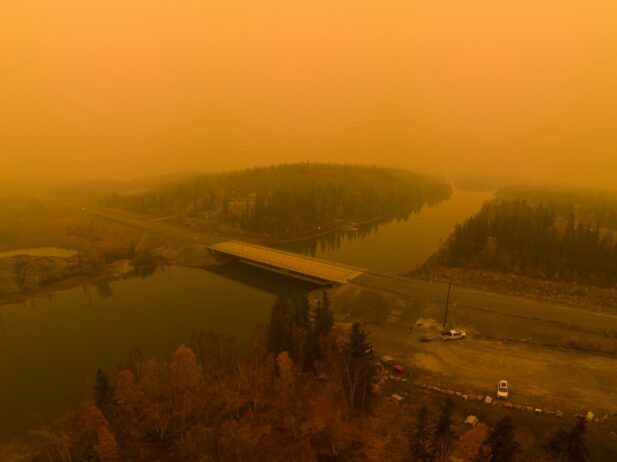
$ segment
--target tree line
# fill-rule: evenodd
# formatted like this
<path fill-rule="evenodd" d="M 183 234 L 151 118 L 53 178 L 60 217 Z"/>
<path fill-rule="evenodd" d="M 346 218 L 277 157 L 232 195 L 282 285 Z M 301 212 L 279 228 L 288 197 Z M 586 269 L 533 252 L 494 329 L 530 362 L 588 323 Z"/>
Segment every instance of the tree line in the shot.
<path fill-rule="evenodd" d="M 613 230 L 602 226 L 601 219 L 594 221 L 587 216 L 584 220 L 576 214 L 574 205 L 565 208 L 562 203 L 529 201 L 525 199 L 508 200 L 499 198 L 484 205 L 480 212 L 468 219 L 465 223 L 458 225 L 441 250 L 427 264 L 445 264 L 451 266 L 487 268 L 535 277 L 560 280 L 588 282 L 604 285 L 617 283 L 617 241 Z"/>
<path fill-rule="evenodd" d="M 598 226 L 602 229 L 617 230 L 617 191 L 568 187 L 563 186 L 559 187 L 537 186 L 527 185 L 523 186 L 512 186 L 500 188 L 495 196 L 499 200 L 514 200 L 519 199 L 534 204 L 550 204 L 557 216 L 566 219 L 573 214 L 577 221 L 585 225 Z"/>
<path fill-rule="evenodd" d="M 451 187 L 442 181 L 395 169 L 349 165 L 303 163 L 250 169 L 229 173 L 205 175 L 174 182 L 152 190 L 135 194 L 115 194 L 103 200 L 107 206 L 119 207 L 146 214 L 175 216 L 178 220 L 197 226 L 236 228 L 246 233 L 265 234 L 277 237 L 294 237 L 336 228 L 340 221 L 354 223 L 406 214 L 419 210 L 425 204 L 446 200 L 451 194 Z"/>

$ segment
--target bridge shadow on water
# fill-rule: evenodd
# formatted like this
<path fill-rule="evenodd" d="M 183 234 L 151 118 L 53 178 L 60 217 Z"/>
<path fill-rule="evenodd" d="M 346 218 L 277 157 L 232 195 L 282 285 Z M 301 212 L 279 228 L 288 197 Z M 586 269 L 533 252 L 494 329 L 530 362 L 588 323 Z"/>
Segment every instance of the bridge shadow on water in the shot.
<path fill-rule="evenodd" d="M 236 261 L 233 261 L 216 267 L 210 268 L 205 268 L 205 270 L 217 275 L 227 278 L 248 286 L 274 294 L 279 294 L 294 289 L 309 290 L 313 290 L 323 286 L 307 281 L 294 278 L 253 266 Z"/>

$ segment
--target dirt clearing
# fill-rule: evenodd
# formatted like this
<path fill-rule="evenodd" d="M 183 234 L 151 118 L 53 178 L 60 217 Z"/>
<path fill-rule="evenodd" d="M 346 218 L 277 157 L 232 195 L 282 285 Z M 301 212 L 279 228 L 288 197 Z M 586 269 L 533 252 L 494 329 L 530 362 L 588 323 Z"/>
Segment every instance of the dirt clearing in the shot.
<path fill-rule="evenodd" d="M 421 333 L 410 333 L 399 328 L 388 326 L 367 325 L 371 340 L 379 354 L 388 354 L 394 356 L 411 370 L 413 379 L 460 391 L 494 396 L 497 380 L 506 379 L 510 382 L 510 401 L 521 404 L 573 412 L 592 410 L 597 413 L 617 412 L 617 402 L 614 398 L 617 387 L 617 358 L 542 348 L 521 344 L 482 340 L 470 338 L 455 342 L 436 341 L 425 343 L 419 341 Z"/>

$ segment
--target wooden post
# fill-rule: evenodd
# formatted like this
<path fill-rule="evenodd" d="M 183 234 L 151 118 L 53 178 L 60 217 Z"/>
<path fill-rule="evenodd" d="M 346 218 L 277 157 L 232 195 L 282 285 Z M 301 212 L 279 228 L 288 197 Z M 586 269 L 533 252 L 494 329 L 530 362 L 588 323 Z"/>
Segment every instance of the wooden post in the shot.
<path fill-rule="evenodd" d="M 446 302 L 445 309 L 445 314 L 444 319 L 443 328 L 444 332 L 446 330 L 448 315 L 448 309 L 450 296 L 452 279 L 452 274 L 450 274 L 450 277 L 448 289 Z"/>

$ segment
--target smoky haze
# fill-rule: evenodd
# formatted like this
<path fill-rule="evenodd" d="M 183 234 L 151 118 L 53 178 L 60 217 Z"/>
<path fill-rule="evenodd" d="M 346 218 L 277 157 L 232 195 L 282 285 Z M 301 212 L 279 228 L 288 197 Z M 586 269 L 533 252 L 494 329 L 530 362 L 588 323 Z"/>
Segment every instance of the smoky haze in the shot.
<path fill-rule="evenodd" d="M 310 160 L 385 164 L 447 174 L 455 172 L 517 176 L 607 186 L 615 185 L 617 166 L 617 3 L 613 0 L 580 1 L 546 0 L 405 1 L 329 0 L 293 1 L 260 0 L 190 1 L 112 0 L 104 2 L 57 0 L 7 0 L 0 7 L 0 177 L 55 176 L 124 178 L 197 169 L 224 169 L 272 163 Z"/>

